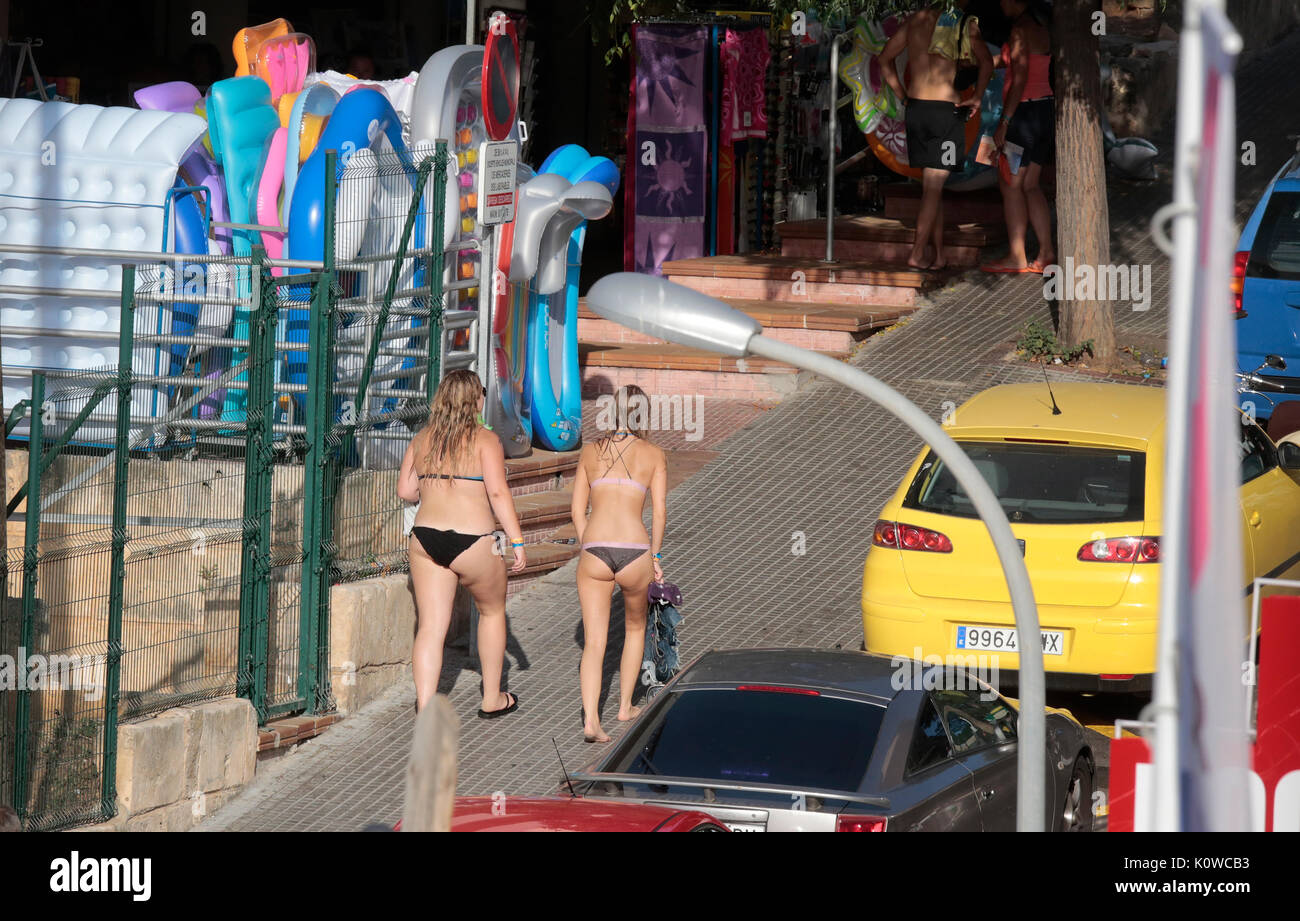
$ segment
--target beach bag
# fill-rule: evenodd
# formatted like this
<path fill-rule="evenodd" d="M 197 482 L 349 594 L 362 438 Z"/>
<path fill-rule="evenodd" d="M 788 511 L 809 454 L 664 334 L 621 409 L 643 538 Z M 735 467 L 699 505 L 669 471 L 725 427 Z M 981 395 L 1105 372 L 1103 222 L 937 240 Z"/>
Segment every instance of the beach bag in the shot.
<path fill-rule="evenodd" d="M 645 645 L 640 681 L 647 687 L 647 699 L 653 697 L 680 669 L 677 628 L 685 618 L 677 609 L 682 602 L 682 594 L 675 584 L 652 582 L 648 589 L 648 604 Z"/>

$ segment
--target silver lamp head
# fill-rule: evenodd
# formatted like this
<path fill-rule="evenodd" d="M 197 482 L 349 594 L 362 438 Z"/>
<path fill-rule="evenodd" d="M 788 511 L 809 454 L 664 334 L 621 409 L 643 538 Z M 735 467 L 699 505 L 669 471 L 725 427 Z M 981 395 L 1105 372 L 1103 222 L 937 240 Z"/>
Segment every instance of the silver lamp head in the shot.
<path fill-rule="evenodd" d="M 672 342 L 726 355 L 743 356 L 748 353 L 750 340 L 761 333 L 761 326 L 756 320 L 716 299 L 695 290 L 650 275 L 623 272 L 609 275 L 596 282 L 587 293 L 586 302 L 595 313 L 631 329 Z"/>

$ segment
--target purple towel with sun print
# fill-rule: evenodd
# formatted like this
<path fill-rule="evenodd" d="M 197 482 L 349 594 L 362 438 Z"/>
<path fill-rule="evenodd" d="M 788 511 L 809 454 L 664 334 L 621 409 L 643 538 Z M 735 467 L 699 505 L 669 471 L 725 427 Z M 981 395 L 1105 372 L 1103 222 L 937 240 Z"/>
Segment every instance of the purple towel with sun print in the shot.
<path fill-rule="evenodd" d="M 707 45 L 707 31 L 697 26 L 639 26 L 636 31 L 635 206 L 634 239 L 635 271 L 658 275 L 663 261 L 704 256 L 705 220 L 707 201 L 707 132 L 704 109 L 704 67 Z"/>

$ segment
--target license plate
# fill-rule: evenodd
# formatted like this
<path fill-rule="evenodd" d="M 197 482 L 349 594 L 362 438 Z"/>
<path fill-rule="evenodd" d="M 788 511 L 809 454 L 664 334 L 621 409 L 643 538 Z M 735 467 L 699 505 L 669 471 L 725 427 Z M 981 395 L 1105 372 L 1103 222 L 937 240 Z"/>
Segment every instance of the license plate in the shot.
<path fill-rule="evenodd" d="M 745 823 L 723 823 L 733 832 L 766 832 L 765 826 Z"/>
<path fill-rule="evenodd" d="M 966 650 L 1018 652 L 1017 631 L 1010 628 L 996 628 L 962 625 L 957 627 L 956 648 Z M 1043 630 L 1041 633 L 1043 654 L 1061 656 L 1064 651 L 1064 634 L 1060 631 Z"/>

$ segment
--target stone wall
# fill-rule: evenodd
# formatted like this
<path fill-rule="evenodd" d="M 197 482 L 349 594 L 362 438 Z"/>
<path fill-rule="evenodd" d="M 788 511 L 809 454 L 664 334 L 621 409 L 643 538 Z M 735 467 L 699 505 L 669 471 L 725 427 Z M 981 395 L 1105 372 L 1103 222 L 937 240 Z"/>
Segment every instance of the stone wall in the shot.
<path fill-rule="evenodd" d="M 254 779 L 259 733 L 254 709 L 245 699 L 225 699 L 188 707 L 171 709 L 153 718 L 119 726 L 116 782 L 118 813 L 114 819 L 82 830 L 95 831 L 184 831 L 194 827 Z"/>
<path fill-rule="evenodd" d="M 331 591 L 330 661 L 332 690 L 340 713 L 350 713 L 378 697 L 393 684 L 412 681 L 411 664 L 416 621 L 415 602 L 408 573 L 375 578 L 334 586 Z M 458 592 L 447 642 L 467 635 L 470 604 L 468 595 L 462 588 Z"/>

